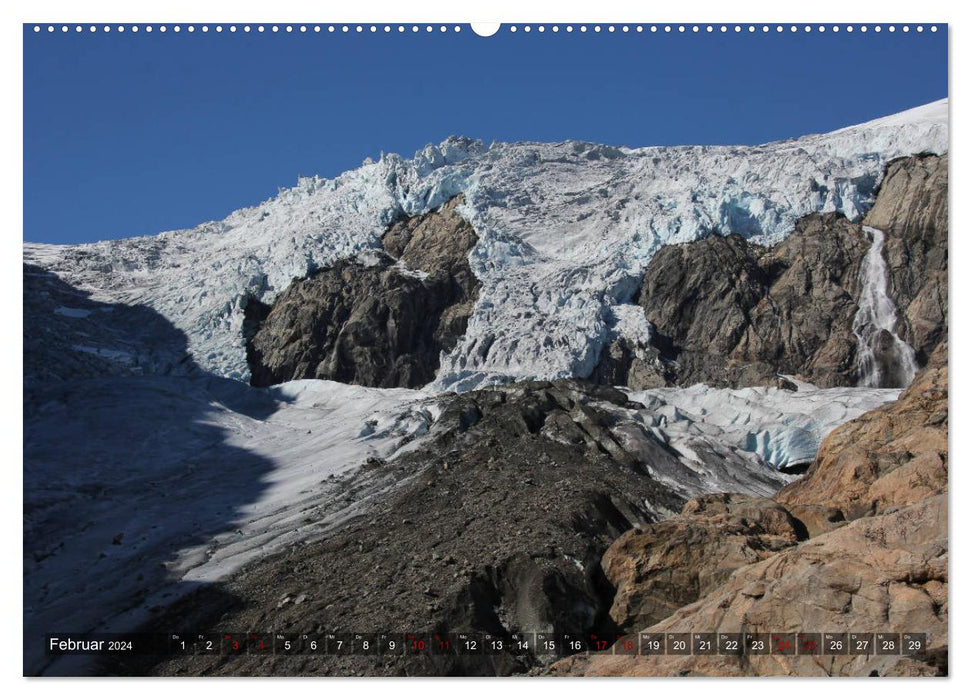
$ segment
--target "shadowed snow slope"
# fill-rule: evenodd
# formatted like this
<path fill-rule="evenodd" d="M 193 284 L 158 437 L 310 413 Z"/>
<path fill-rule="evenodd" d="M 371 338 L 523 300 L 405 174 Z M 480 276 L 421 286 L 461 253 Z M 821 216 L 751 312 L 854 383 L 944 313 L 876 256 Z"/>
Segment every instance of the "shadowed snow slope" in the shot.
<path fill-rule="evenodd" d="M 392 458 L 419 445 L 437 415 L 436 405 L 420 392 L 401 389 L 372 389 L 315 380 L 291 382 L 267 391 L 220 378 L 147 376 L 143 377 L 99 377 L 33 387 L 24 430 L 24 571 L 25 673 L 37 673 L 54 659 L 43 656 L 43 635 L 57 632 L 126 631 L 143 622 L 157 606 L 178 599 L 193 583 L 215 581 L 254 559 L 298 541 L 314 540 L 366 506 L 385 485 L 351 495 L 341 492 L 338 479 L 369 459 Z M 83 659 L 72 656 L 46 672 L 74 673 Z"/>
<path fill-rule="evenodd" d="M 202 369 L 229 378 L 248 378 L 242 329 L 244 300 L 252 295 L 268 303 L 296 277 L 380 246 L 381 235 L 392 221 L 435 209 L 459 193 L 466 197 L 461 212 L 477 231 L 478 240 L 468 259 L 482 287 L 465 336 L 443 359 L 434 387 L 465 390 L 512 379 L 588 376 L 596 362 L 610 321 L 624 315 L 611 309 L 628 300 L 648 260 L 662 244 L 694 240 L 711 232 L 735 232 L 760 243 L 774 243 L 791 233 L 797 217 L 813 212 L 837 211 L 856 221 L 866 213 L 888 160 L 920 152 L 945 153 L 949 141 L 946 99 L 893 116 L 835 132 L 757 146 L 616 148 L 580 142 L 492 144 L 454 137 L 423 150 L 410 160 L 391 155 L 330 180 L 312 176 L 260 205 L 232 213 L 222 221 L 149 237 L 75 246 L 25 245 L 25 261 L 56 273 L 69 283 L 91 293 L 95 301 L 153 307 L 186 335 L 193 358 Z"/>

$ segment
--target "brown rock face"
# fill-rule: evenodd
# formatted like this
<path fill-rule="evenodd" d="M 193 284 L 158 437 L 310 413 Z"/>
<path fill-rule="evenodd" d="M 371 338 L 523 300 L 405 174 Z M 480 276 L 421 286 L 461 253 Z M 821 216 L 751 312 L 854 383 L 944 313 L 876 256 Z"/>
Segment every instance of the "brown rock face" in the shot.
<path fill-rule="evenodd" d="M 858 378 L 858 342 L 852 331 L 861 290 L 860 267 L 871 243 L 861 226 L 835 214 L 813 214 L 798 220 L 794 234 L 769 250 L 735 235 L 713 236 L 688 244 L 665 246 L 650 260 L 637 301 L 656 330 L 651 347 L 636 347 L 621 337 L 606 346 L 592 380 L 641 388 L 702 382 L 718 386 L 771 385 L 779 374 L 793 374 L 822 387 L 856 385 Z M 889 271 L 889 295 L 898 307 L 900 322 L 896 332 L 914 347 L 920 365 L 926 364 L 931 351 L 947 334 L 947 155 L 902 158 L 890 164 L 874 206 L 863 223 L 886 231 L 885 253 Z"/>
<path fill-rule="evenodd" d="M 692 499 L 685 506 L 681 515 L 625 533 L 604 554 L 602 565 L 607 578 L 617 591 L 610 612 L 612 618 L 622 629 L 638 629 L 657 623 L 685 605 L 693 602 L 727 580 L 733 571 L 744 565 L 757 562 L 797 542 L 804 531 L 800 524 L 783 508 L 769 499 L 735 494 L 715 494 Z"/>
<path fill-rule="evenodd" d="M 842 521 L 886 512 L 892 508 L 908 505 L 947 491 L 948 461 L 948 388 L 947 345 L 945 341 L 932 354 L 929 364 L 897 401 L 875 410 L 834 430 L 823 442 L 818 455 L 805 477 L 782 489 L 775 499 L 790 509 L 814 510 L 829 509 L 837 512 L 836 521 L 816 525 L 822 529 L 831 529 Z"/>
<path fill-rule="evenodd" d="M 314 378 L 381 387 L 419 387 L 434 379 L 442 352 L 450 351 L 465 331 L 479 285 L 466 258 L 477 239 L 472 227 L 455 212 L 461 198 L 454 198 L 437 211 L 393 224 L 382 239 L 388 255 L 373 266 L 344 260 L 303 280 L 295 280 L 269 308 L 255 301 L 247 305 L 247 352 L 253 386 L 266 386 L 295 379 Z"/>
<path fill-rule="evenodd" d="M 477 241 L 477 236 L 471 226 L 456 212 L 464 197 L 458 196 L 446 203 L 438 210 L 425 215 L 407 218 L 391 225 L 382 239 L 384 250 L 413 270 L 420 270 L 434 276 L 449 275 L 456 278 L 460 284 L 475 284 L 466 278 L 471 275 L 466 257 Z"/>
<path fill-rule="evenodd" d="M 867 225 L 887 231 L 899 229 L 909 234 L 913 240 L 926 239 L 931 243 L 925 250 L 929 250 L 942 244 L 946 244 L 946 238 L 939 238 L 940 234 L 948 232 L 948 177 L 949 155 L 923 154 L 894 160 L 889 163 L 876 200 L 864 221 Z M 915 279 L 920 276 L 915 270 L 911 277 Z M 946 257 L 940 261 L 946 264 Z"/>
<path fill-rule="evenodd" d="M 610 614 L 629 633 L 648 632 L 926 632 L 926 650 L 918 656 L 846 655 L 790 656 L 777 655 L 656 657 L 582 654 L 558 662 L 547 670 L 554 675 L 946 675 L 948 650 L 947 405 L 947 346 L 944 342 L 932 353 L 929 364 L 895 403 L 870 412 L 830 433 L 806 476 L 781 490 L 774 501 L 729 495 L 709 496 L 689 502 L 680 516 L 626 533 L 606 551 L 602 567 L 618 591 Z"/>
<path fill-rule="evenodd" d="M 550 669 L 554 674 L 667 676 L 676 675 L 862 675 L 937 675 L 946 671 L 947 627 L 947 496 L 936 496 L 890 514 L 860 519 L 844 527 L 812 539 L 756 563 L 741 567 L 723 584 L 696 603 L 682 608 L 648 632 L 724 631 L 729 632 L 867 631 L 926 632 L 928 652 L 918 657 L 859 655 L 781 656 L 777 655 L 660 657 L 589 655 L 573 656 Z"/>

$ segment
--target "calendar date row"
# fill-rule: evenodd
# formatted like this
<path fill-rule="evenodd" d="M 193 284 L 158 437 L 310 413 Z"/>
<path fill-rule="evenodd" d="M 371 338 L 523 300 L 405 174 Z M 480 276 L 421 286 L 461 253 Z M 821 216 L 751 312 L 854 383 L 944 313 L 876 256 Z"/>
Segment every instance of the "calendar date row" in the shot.
<path fill-rule="evenodd" d="M 451 655 L 506 654 L 539 657 L 555 657 L 587 652 L 620 655 L 799 655 L 920 655 L 927 645 L 926 634 L 889 632 L 809 633 L 732 633 L 720 632 L 644 633 L 637 635 L 614 635 L 535 632 L 498 635 L 483 633 L 249 633 L 192 633 L 117 635 L 48 635 L 47 654 L 181 655 L 186 654 L 238 655 L 289 654 L 366 655 Z"/>

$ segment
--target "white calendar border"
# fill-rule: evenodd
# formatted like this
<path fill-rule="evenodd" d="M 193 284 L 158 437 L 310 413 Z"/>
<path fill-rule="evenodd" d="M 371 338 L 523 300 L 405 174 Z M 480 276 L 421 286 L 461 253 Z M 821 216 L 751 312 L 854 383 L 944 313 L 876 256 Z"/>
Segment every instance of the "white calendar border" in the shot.
<path fill-rule="evenodd" d="M 22 247 L 22 22 L 210 22 L 223 19 L 234 22 L 398 22 L 421 23 L 513 22 L 632 23 L 642 22 L 769 23 L 949 23 L 952 127 L 951 193 L 961 191 L 966 162 L 960 143 L 963 131 L 959 121 L 971 47 L 961 41 L 969 27 L 950 2 L 885 0 L 870 7 L 841 0 L 794 4 L 765 0 L 652 4 L 618 0 L 539 2 L 535 0 L 494 0 L 472 4 L 441 0 L 414 2 L 365 1 L 329 5 L 305 0 L 206 2 L 199 0 L 170 0 L 152 5 L 116 0 L 40 0 L 2 9 L 3 95 L 6 99 L 0 155 L 4 168 L 2 193 L 8 228 L 1 239 L 0 298 L 20 298 Z M 673 679 L 549 680 L 525 679 L 460 680 L 234 679 L 143 680 L 131 679 L 23 679 L 19 649 L 22 637 L 22 579 L 11 564 L 1 582 L 7 624 L 16 621 L 3 661 L 3 682 L 19 695 L 64 700 L 65 696 L 89 692 L 112 697 L 154 700 L 178 695 L 232 693 L 234 698 L 266 698 L 268 694 L 343 693 L 356 699 L 390 695 L 414 697 L 453 693 L 462 698 L 489 698 L 515 690 L 567 698 L 601 696 L 638 698 L 649 694 L 742 693 L 756 698 L 780 692 L 797 699 L 846 694 L 876 693 L 883 699 L 919 695 L 954 695 L 970 674 L 965 645 L 951 646 L 951 681 L 928 686 L 913 681 L 883 682 L 866 690 L 862 679 L 784 682 L 762 679 L 740 681 Z M 0 366 L 7 368 L 5 399 L 0 416 L 0 430 L 9 454 L 4 462 L 9 486 L 4 489 L 5 553 L 15 562 L 21 553 L 22 503 L 22 317 L 8 318 L 0 349 Z M 969 262 L 966 208 L 952 208 L 951 269 L 951 353 L 955 358 L 968 355 L 970 324 L 962 318 L 970 290 L 962 267 Z M 950 366 L 952 406 L 951 425 L 951 463 L 959 465 L 951 476 L 950 493 L 966 494 L 970 399 L 968 374 L 960 364 Z M 966 533 L 971 532 L 965 508 L 950 509 L 951 532 L 963 533 L 951 548 L 951 587 L 967 580 Z M 968 630 L 968 602 L 954 595 L 949 601 L 951 638 L 959 640 Z"/>

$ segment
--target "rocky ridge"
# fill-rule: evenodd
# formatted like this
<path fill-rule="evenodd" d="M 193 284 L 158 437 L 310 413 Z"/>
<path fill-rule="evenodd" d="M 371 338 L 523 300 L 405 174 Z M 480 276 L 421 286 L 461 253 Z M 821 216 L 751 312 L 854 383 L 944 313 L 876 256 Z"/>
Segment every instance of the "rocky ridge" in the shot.
<path fill-rule="evenodd" d="M 341 486 L 350 495 L 371 483 L 398 484 L 368 510 L 322 541 L 304 543 L 249 566 L 223 584 L 207 587 L 173 608 L 155 623 L 159 630 L 176 623 L 202 629 L 281 629 L 304 633 L 339 630 L 349 632 L 445 632 L 454 631 L 613 630 L 604 603 L 609 597 L 598 561 L 610 542 L 633 525 L 649 523 L 680 508 L 685 499 L 646 474 L 634 455 L 620 447 L 610 434 L 617 422 L 616 407 L 633 406 L 616 390 L 571 382 L 521 384 L 459 395 L 445 408 L 428 440 L 416 451 L 389 462 L 371 461 Z M 261 658 L 194 657 L 167 661 L 152 669 L 118 669 L 114 672 L 146 672 L 167 675 L 197 674 L 378 675 L 506 674 L 524 671 L 540 661 L 505 655 L 472 657 L 276 656 Z"/>

